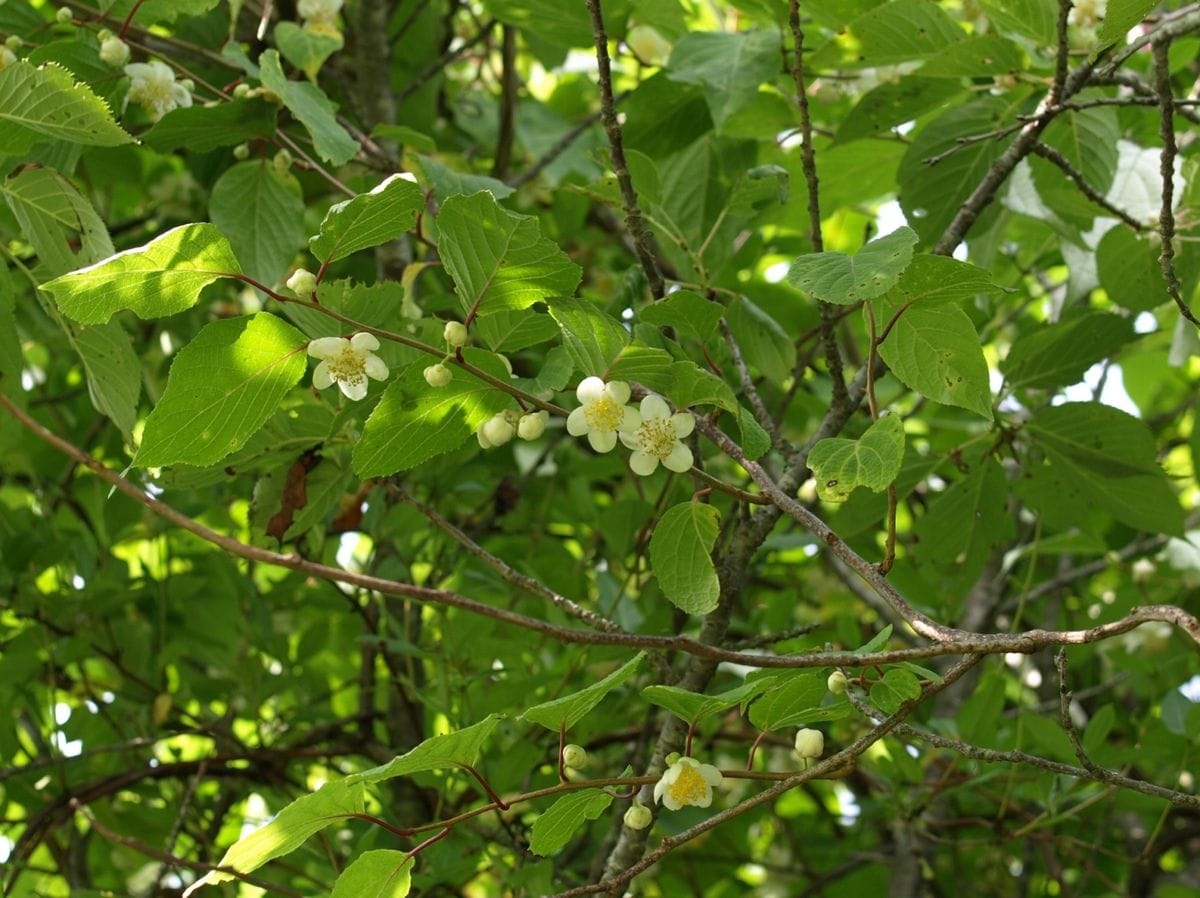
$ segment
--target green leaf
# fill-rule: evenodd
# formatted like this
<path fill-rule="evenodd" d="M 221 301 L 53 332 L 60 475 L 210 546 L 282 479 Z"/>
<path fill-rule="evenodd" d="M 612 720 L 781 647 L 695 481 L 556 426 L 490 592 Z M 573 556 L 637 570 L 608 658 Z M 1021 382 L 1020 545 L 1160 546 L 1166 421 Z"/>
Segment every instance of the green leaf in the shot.
<path fill-rule="evenodd" d="M 937 303 L 964 303 L 978 296 L 999 293 L 1001 289 L 995 285 L 989 272 L 970 264 L 948 257 L 923 254 L 915 257 L 901 276 L 899 281 L 888 293 L 886 298 L 889 303 L 901 305 L 920 301 L 922 305 Z M 878 323 L 881 329 L 886 324 L 885 320 Z"/>
<path fill-rule="evenodd" d="M 562 330 L 563 344 L 579 372 L 586 376 L 600 376 L 621 353 L 630 340 L 629 332 L 617 321 L 603 312 L 592 301 L 564 298 L 556 298 L 548 301 L 551 316 L 557 321 Z"/>
<path fill-rule="evenodd" d="M 557 245 L 542 235 L 536 218 L 509 212 L 501 207 L 489 192 L 479 192 L 468 197 L 454 196 L 446 200 L 437 219 L 439 253 L 456 286 L 460 302 L 465 312 L 482 315 L 501 310 L 519 310 L 551 297 L 572 295 L 581 280 L 581 270 Z"/>
<path fill-rule="evenodd" d="M 780 66 L 778 34 L 768 31 L 731 32 L 693 32 L 686 34 L 674 44 L 667 66 L 668 77 L 674 81 L 701 86 L 718 133 L 731 116 L 754 99 L 761 84 L 772 79 L 778 71 Z"/>
<path fill-rule="evenodd" d="M 986 745 L 993 741 L 1000 727 L 1000 716 L 1005 705 L 1006 677 L 991 670 L 980 678 L 979 684 L 963 702 L 956 718 L 959 733 L 963 739 L 971 743 Z"/>
<path fill-rule="evenodd" d="M 1154 9 L 1159 5 L 1159 0 L 1109 0 L 1103 21 L 1098 34 L 1099 40 L 1104 43 L 1122 42 L 1130 30 L 1139 23 Z"/>
<path fill-rule="evenodd" d="M 937 54 L 951 44 L 966 38 L 966 33 L 933 0 L 894 0 L 879 5 L 857 17 L 844 30 L 851 40 L 836 38 L 813 55 L 807 65 L 814 71 L 841 65 L 850 65 L 875 67 L 907 62 Z"/>
<path fill-rule="evenodd" d="M 274 285 L 287 272 L 297 251 L 304 243 L 304 202 L 299 183 L 290 173 L 281 173 L 265 159 L 236 163 L 222 174 L 211 191 L 209 209 L 212 222 L 228 240 L 241 265 L 243 271 L 267 286 Z"/>
<path fill-rule="evenodd" d="M 948 106 L 950 101 L 962 93 L 962 86 L 948 79 L 923 77 L 920 73 L 905 76 L 894 82 L 885 82 L 864 95 L 843 119 L 836 136 L 835 144 L 842 144 L 883 133 L 912 120 L 929 111 Z"/>
<path fill-rule="evenodd" d="M 77 333 L 70 337 L 84 365 L 90 398 L 95 408 L 114 422 L 126 438 L 131 441 L 137 413 L 142 381 L 141 364 L 128 334 L 116 321 L 105 324 L 79 328 Z"/>
<path fill-rule="evenodd" d="M 1114 226 L 1107 231 L 1096 249 L 1097 272 L 1100 284 L 1113 302 L 1133 312 L 1149 311 L 1170 300 L 1162 275 L 1158 259 L 1160 250 L 1157 246 L 1124 226 Z"/>
<path fill-rule="evenodd" d="M 606 810 L 613 800 L 612 795 L 600 789 L 589 789 L 562 795 L 542 814 L 533 822 L 529 849 L 534 853 L 543 857 L 551 856 L 562 850 L 580 828 L 588 821 L 595 820 Z"/>
<path fill-rule="evenodd" d="M 683 334 L 705 342 L 713 337 L 724 311 L 722 306 L 688 290 L 677 290 L 661 300 L 644 307 L 637 313 L 639 321 L 662 327 L 671 327 Z"/>
<path fill-rule="evenodd" d="M 411 888 L 411 876 L 415 861 L 403 851 L 384 849 L 364 851 L 343 870 L 335 882 L 330 898 L 406 898 Z"/>
<path fill-rule="evenodd" d="M 853 256 L 831 251 L 802 256 L 793 262 L 788 273 L 788 282 L 813 298 L 838 305 L 850 305 L 882 295 L 894 286 L 912 259 L 913 247 L 919 238 L 909 227 L 900 227 L 895 231 L 865 245 Z"/>
<path fill-rule="evenodd" d="M 667 398 L 680 409 L 701 405 L 711 404 L 731 413 L 738 414 L 738 404 L 732 389 L 720 378 L 691 361 L 679 361 L 672 365 L 669 374 L 671 385 L 666 391 Z"/>
<path fill-rule="evenodd" d="M 1038 46 L 1046 47 L 1055 44 L 1058 7 L 1054 0 L 980 0 L 987 14 L 988 21 L 1000 30 L 1021 35 L 1030 39 Z"/>
<path fill-rule="evenodd" d="M 1086 312 L 1078 317 L 1050 325 L 1044 325 L 1019 337 L 1015 342 L 1000 367 L 1013 389 L 1041 389 L 1066 386 L 1079 382 L 1086 370 L 1096 363 L 1111 356 L 1137 336 L 1129 319 L 1113 314 L 1101 312 Z"/>
<path fill-rule="evenodd" d="M 1010 123 L 1013 110 L 1009 99 L 987 96 L 960 106 L 953 106 L 925 126 L 912 141 L 899 168 L 900 203 L 908 221 L 926 245 L 934 243 L 953 220 L 963 203 L 982 180 L 1004 147 L 1004 140 L 983 140 L 963 145 L 962 138 L 983 134 Z M 933 165 L 929 162 L 936 157 L 943 157 Z"/>
<path fill-rule="evenodd" d="M 758 423 L 753 414 L 743 406 L 738 407 L 738 422 L 741 435 L 741 445 L 746 457 L 752 460 L 756 460 L 766 454 L 771 448 L 771 442 L 770 435 Z"/>
<path fill-rule="evenodd" d="M 348 776 L 342 781 L 348 784 L 374 784 L 398 777 L 432 770 L 454 768 L 476 764 L 482 747 L 490 738 L 502 716 L 498 714 L 490 714 L 479 722 L 452 733 L 430 737 L 405 754 L 397 757 L 386 764 Z"/>
<path fill-rule="evenodd" d="M 503 182 L 491 177 L 459 171 L 444 164 L 433 157 L 419 154 L 416 158 L 416 166 L 424 181 L 437 199 L 443 202 L 450 197 L 461 194 L 472 195 L 482 191 L 490 192 L 497 200 L 502 200 L 514 193 L 514 189 Z"/>
<path fill-rule="evenodd" d="M 424 379 L 423 370 L 432 361 L 421 360 L 411 365 L 389 384 L 379 403 L 365 424 L 362 437 L 353 450 L 353 468 L 363 478 L 385 476 L 411 468 L 438 455 L 454 450 L 466 442 L 484 421 L 514 404 L 511 396 L 469 373 L 455 367 L 452 381 L 442 388 L 431 388 Z M 509 373 L 496 356 L 481 350 L 467 348 L 464 352 L 464 359 L 507 383 Z"/>
<path fill-rule="evenodd" d="M 954 483 L 933 500 L 928 511 L 914 526 L 918 549 L 916 554 L 919 561 L 942 568 L 955 568 L 978 572 L 990 552 L 1012 538 L 1015 530 L 1012 518 L 1006 507 L 1008 488 L 1003 471 L 995 461 L 985 456 L 968 475 Z"/>
<path fill-rule="evenodd" d="M 904 453 L 905 438 L 903 424 L 899 416 L 893 414 L 879 419 L 857 440 L 842 438 L 829 438 L 821 440 L 812 448 L 808 461 L 812 469 L 820 498 L 826 501 L 843 502 L 857 486 L 866 486 L 876 492 L 886 489 L 899 473 Z"/>
<path fill-rule="evenodd" d="M 174 357 L 164 394 L 148 418 L 134 463 L 145 468 L 181 463 L 201 466 L 215 463 L 243 445 L 272 415 L 287 392 L 298 383 L 306 368 L 305 348 L 308 341 L 300 331 L 269 313 L 261 312 L 251 316 L 217 320 L 208 324 Z"/>
<path fill-rule="evenodd" d="M 671 387 L 673 383 L 671 373 L 674 363 L 673 357 L 666 350 L 634 344 L 625 347 L 604 375 L 604 380 L 617 380 L 638 382 L 651 389 L 665 390 Z"/>
<path fill-rule="evenodd" d="M 1103 195 L 1108 193 L 1118 168 L 1118 142 L 1121 135 L 1121 128 L 1116 111 L 1112 106 L 1079 110 L 1069 110 L 1054 119 L 1042 134 L 1042 141 L 1062 153 L 1083 176 L 1087 183 Z M 1059 179 L 1064 177 L 1059 171 Z"/>
<path fill-rule="evenodd" d="M 1020 45 L 1000 36 L 990 34 L 970 36 L 951 44 L 940 52 L 930 57 L 919 71 L 920 76 L 960 79 L 1005 75 L 1014 75 L 1024 71 L 1026 64 L 1026 56 Z"/>
<path fill-rule="evenodd" d="M 559 336 L 561 332 L 559 325 L 550 315 L 521 310 L 509 312 L 498 312 L 476 320 L 473 326 L 473 332 L 495 352 L 510 353 L 549 341 Z M 567 363 L 567 376 L 571 371 L 571 362 L 564 349 L 563 353 Z"/>
<path fill-rule="evenodd" d="M 357 251 L 379 245 L 398 238 L 414 226 L 418 214 L 424 206 L 424 198 L 419 186 L 398 174 L 390 176 L 368 193 L 362 194 L 332 206 L 322 222 L 319 234 L 311 238 L 309 242 L 313 255 L 324 263 L 340 260 Z"/>
<path fill-rule="evenodd" d="M 0 190 L 20 226 L 23 238 L 29 241 L 38 253 L 40 273 L 55 277 L 113 254 L 113 246 L 105 225 L 90 203 L 67 178 L 51 168 L 24 168 L 0 185 Z"/>
<path fill-rule="evenodd" d="M 894 375 L 911 389 L 934 401 L 967 409 L 991 420 L 992 414 L 988 369 L 979 337 L 971 320 L 959 307 L 945 303 L 933 305 L 918 303 L 903 311 L 887 337 L 879 346 L 879 354 Z M 889 296 L 877 303 L 876 320 L 881 328 L 902 307 Z"/>
<path fill-rule="evenodd" d="M 845 716 L 844 705 L 822 710 L 821 704 L 828 693 L 826 677 L 818 672 L 805 671 L 785 678 L 782 683 L 769 691 L 751 705 L 749 715 L 752 724 L 761 730 L 768 731 L 827 718 L 821 715 L 826 711 L 836 711 L 837 716 Z"/>
<path fill-rule="evenodd" d="M 556 0 L 485 0 L 485 6 L 489 13 L 501 22 L 521 28 L 534 42 L 541 41 L 563 48 L 592 46 L 592 34 L 589 19 L 583 6 L 564 6 Z M 605 14 L 611 14 L 611 9 L 606 7 Z"/>
<path fill-rule="evenodd" d="M 1183 531 L 1184 514 L 1164 472 L 1157 462 L 1155 438 L 1144 422 L 1120 410 L 1098 403 L 1081 402 L 1065 404 L 1040 410 L 1026 424 L 1026 432 L 1045 453 L 1054 472 L 1092 504 L 1128 526 L 1143 530 L 1181 536 Z"/>
<path fill-rule="evenodd" d="M 651 567 L 665 596 L 680 609 L 690 614 L 703 615 L 717 607 L 720 585 L 711 557 L 719 528 L 719 512 L 711 505 L 690 501 L 673 506 L 665 513 L 654 528 L 650 544 Z"/>
<path fill-rule="evenodd" d="M 222 276 L 242 271 L 227 240 L 213 224 L 201 223 L 178 226 L 162 234 L 144 246 L 124 251 L 84 269 L 64 275 L 42 285 L 42 289 L 52 294 L 63 313 L 82 324 L 106 323 L 117 310 L 128 309 L 144 319 L 163 317 L 191 307 L 196 303 L 201 289 Z"/>
<path fill-rule="evenodd" d="M 892 668 L 887 670 L 882 679 L 871 685 L 870 692 L 871 702 L 887 714 L 895 714 L 905 701 L 918 699 L 922 693 L 919 679 L 911 672 L 902 668 Z"/>
<path fill-rule="evenodd" d="M 361 784 L 341 780 L 327 783 L 314 792 L 298 799 L 285 807 L 268 823 L 234 844 L 221 858 L 219 866 L 231 868 L 243 873 L 249 873 L 271 860 L 291 853 L 311 836 L 352 814 L 361 813 L 364 807 L 364 788 Z M 233 874 L 217 871 L 210 871 L 186 890 L 185 895 L 189 895 L 204 885 L 215 884 L 235 880 Z"/>
<path fill-rule="evenodd" d="M 796 362 L 796 351 L 793 340 L 777 321 L 746 297 L 740 296 L 727 308 L 726 319 L 743 352 L 746 361 L 771 380 L 779 384 L 791 376 Z"/>
<path fill-rule="evenodd" d="M 337 122 L 335 114 L 336 108 L 323 91 L 314 85 L 289 80 L 284 76 L 278 51 L 268 49 L 259 57 L 261 84 L 282 98 L 284 104 L 304 126 L 312 137 L 316 151 L 321 158 L 336 166 L 343 165 L 356 155 L 359 148 L 358 142 Z"/>
<path fill-rule="evenodd" d="M 0 69 L 0 154 L 19 155 L 26 153 L 36 143 L 49 139 L 62 140 L 89 146 L 116 146 L 132 142 L 133 138 L 116 124 L 105 102 L 88 87 L 75 81 L 67 70 L 52 64 L 37 68 L 24 61 L 19 61 Z"/>
<path fill-rule="evenodd" d="M 152 24 L 173 22 L 180 16 L 198 16 L 215 8 L 221 0 L 147 0 L 139 5 L 136 0 L 113 0 L 113 2 L 105 2 L 98 4 L 106 16 L 120 22 L 137 8 L 133 21 L 139 26 L 145 28 Z"/>
<path fill-rule="evenodd" d="M 226 146 L 235 146 L 245 141 L 267 139 L 275 134 L 279 107 L 259 97 L 235 99 L 213 106 L 196 105 L 177 108 L 169 112 L 141 137 L 142 142 L 154 149 L 163 152 L 185 148 L 191 153 L 205 153 Z"/>
<path fill-rule="evenodd" d="M 673 686 L 653 685 L 643 689 L 641 695 L 650 703 L 666 709 L 690 725 L 746 702 L 768 687 L 772 681 L 760 679 L 746 682 L 739 686 L 716 695 L 706 695 Z"/>
<path fill-rule="evenodd" d="M 534 394 L 548 390 L 554 392 L 563 390 L 567 385 L 574 370 L 574 366 L 569 355 L 561 345 L 550 349 L 543 360 L 542 365 L 535 378 L 513 378 L 513 384 L 521 389 Z M 486 320 L 494 320 L 494 316 Z"/>
<path fill-rule="evenodd" d="M 569 729 L 585 717 L 613 690 L 627 682 L 636 672 L 645 656 L 645 652 L 640 652 L 615 671 L 594 684 L 572 694 L 528 708 L 521 716 L 522 720 L 538 724 L 556 734 Z"/>
<path fill-rule="evenodd" d="M 318 33 L 288 21 L 282 21 L 276 24 L 274 31 L 275 44 L 284 57 L 294 66 L 304 71 L 309 80 L 315 82 L 321 67 L 332 54 L 342 49 L 344 42 L 340 33 Z"/>

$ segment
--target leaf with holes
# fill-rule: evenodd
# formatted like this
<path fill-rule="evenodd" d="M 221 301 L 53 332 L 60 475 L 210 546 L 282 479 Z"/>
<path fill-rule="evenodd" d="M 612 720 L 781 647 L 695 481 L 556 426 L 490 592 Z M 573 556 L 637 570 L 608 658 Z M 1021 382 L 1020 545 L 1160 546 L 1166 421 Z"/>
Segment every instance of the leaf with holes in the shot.
<path fill-rule="evenodd" d="M 850 305 L 882 295 L 892 287 L 912 260 L 914 245 L 918 239 L 916 233 L 908 227 L 902 227 L 884 237 L 879 238 L 865 245 L 853 257 L 837 252 L 824 252 L 802 256 L 793 262 L 788 273 L 788 282 L 815 299 L 839 305 Z"/>
<path fill-rule="evenodd" d="M 894 481 L 900 470 L 904 452 L 905 439 L 903 425 L 898 415 L 888 415 L 875 422 L 859 439 L 829 438 L 819 441 L 812 449 L 808 461 L 812 469 L 820 498 L 826 501 L 844 502 L 856 487 L 865 486 L 876 492 L 884 490 Z"/>

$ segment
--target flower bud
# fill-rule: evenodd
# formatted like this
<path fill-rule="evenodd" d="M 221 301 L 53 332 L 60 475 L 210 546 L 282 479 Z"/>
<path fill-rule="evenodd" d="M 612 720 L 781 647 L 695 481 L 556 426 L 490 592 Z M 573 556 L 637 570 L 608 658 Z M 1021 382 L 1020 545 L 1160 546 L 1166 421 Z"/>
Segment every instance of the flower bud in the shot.
<path fill-rule="evenodd" d="M 7 48 L 14 51 L 20 49 L 24 44 L 23 39 L 18 35 L 13 34 L 7 37 L 4 44 Z"/>
<path fill-rule="evenodd" d="M 250 148 L 248 143 L 243 142 L 235 147 L 233 150 L 233 154 L 236 159 L 240 161 L 248 159 L 250 152 Z"/>
<path fill-rule="evenodd" d="M 568 744 L 563 748 L 562 755 L 563 766 L 567 768 L 580 769 L 587 765 L 588 757 L 587 752 L 583 747 L 576 744 Z"/>
<path fill-rule="evenodd" d="M 1145 584 L 1152 580 L 1157 572 L 1157 565 L 1151 560 L 1146 558 L 1142 558 L 1135 561 L 1132 566 L 1132 578 L 1134 583 L 1141 584 Z"/>
<path fill-rule="evenodd" d="M 312 294 L 317 288 L 317 283 L 315 275 L 305 269 L 302 268 L 297 270 L 287 279 L 286 286 L 295 293 L 300 296 L 307 296 Z"/>
<path fill-rule="evenodd" d="M 652 821 L 652 811 L 648 808 L 635 801 L 626 811 L 623 818 L 625 826 L 633 830 L 642 830 L 649 826 Z"/>
<path fill-rule="evenodd" d="M 670 767 L 678 763 L 681 757 L 681 754 L 677 752 L 670 752 L 665 759 L 665 763 Z"/>
<path fill-rule="evenodd" d="M 795 752 L 801 759 L 813 759 L 818 758 L 822 755 L 824 748 L 824 739 L 822 731 L 806 728 L 798 730 L 795 741 Z"/>
<path fill-rule="evenodd" d="M 513 424 L 504 413 L 500 413 L 487 420 L 480 428 L 478 432 L 478 438 L 482 448 L 491 448 L 503 445 L 511 440 L 516 432 Z"/>
<path fill-rule="evenodd" d="M 848 679 L 844 673 L 840 671 L 835 671 L 829 675 L 827 682 L 827 688 L 832 694 L 839 695 L 846 693 L 848 683 Z"/>
<path fill-rule="evenodd" d="M 453 377 L 452 371 L 444 365 L 439 363 L 425 368 L 423 372 L 424 377 L 429 386 L 436 388 L 440 388 L 449 384 Z"/>
<path fill-rule="evenodd" d="M 60 24 L 66 25 L 72 23 L 74 19 L 74 15 L 70 8 L 64 7 L 60 7 L 56 12 L 56 21 Z"/>
<path fill-rule="evenodd" d="M 190 93 L 194 92 L 195 88 L 195 82 L 189 78 L 185 78 L 178 83 L 186 90 Z"/>
<path fill-rule="evenodd" d="M 451 348 L 458 348 L 463 346 L 467 343 L 468 337 L 468 331 L 465 325 L 456 321 L 448 321 L 445 325 L 443 332 L 444 339 Z"/>
<path fill-rule="evenodd" d="M 293 158 L 290 152 L 286 149 L 281 149 L 274 157 L 272 161 L 276 171 L 280 174 L 284 174 L 289 170 L 293 163 Z"/>
<path fill-rule="evenodd" d="M 0 49 L 0 70 L 2 70 L 6 67 L 13 64 L 17 61 L 17 57 L 8 46 L 2 46 Z"/>
<path fill-rule="evenodd" d="M 518 422 L 517 431 L 521 439 L 530 441 L 535 440 L 542 436 L 546 428 L 546 423 L 548 419 L 548 414 L 545 410 L 522 415 Z"/>
<path fill-rule="evenodd" d="M 235 86 L 232 93 L 235 98 L 245 98 L 251 93 L 251 86 L 243 82 Z"/>
<path fill-rule="evenodd" d="M 115 36 L 109 36 L 102 41 L 99 52 L 100 58 L 109 65 L 116 67 L 122 67 L 127 64 L 130 58 L 130 49 L 124 41 Z"/>

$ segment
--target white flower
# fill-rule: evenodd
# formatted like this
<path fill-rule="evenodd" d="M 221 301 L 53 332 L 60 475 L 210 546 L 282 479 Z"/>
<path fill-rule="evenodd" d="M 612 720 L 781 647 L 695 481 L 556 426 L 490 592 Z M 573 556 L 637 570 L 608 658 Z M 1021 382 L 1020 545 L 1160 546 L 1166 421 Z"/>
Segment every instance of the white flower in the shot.
<path fill-rule="evenodd" d="M 624 818 L 624 825 L 633 830 L 641 830 L 649 826 L 652 821 L 652 811 L 648 808 L 636 801 L 625 811 Z"/>
<path fill-rule="evenodd" d="M 626 42 L 629 47 L 640 60 L 651 65 L 658 66 L 664 65 L 671 53 L 672 44 L 667 40 L 653 27 L 643 24 L 636 24 L 627 33 Z"/>
<path fill-rule="evenodd" d="M 813 759 L 818 758 L 822 755 L 824 748 L 824 737 L 822 731 L 805 728 L 799 730 L 795 739 L 795 752 L 802 759 Z"/>
<path fill-rule="evenodd" d="M 715 766 L 701 763 L 690 757 L 682 757 L 670 766 L 656 785 L 654 791 L 654 800 L 663 804 L 667 809 L 676 810 L 688 805 L 700 807 L 709 807 L 712 801 L 712 789 L 723 782 L 722 774 Z"/>
<path fill-rule="evenodd" d="M 600 377 L 590 376 L 579 383 L 576 394 L 581 406 L 570 413 L 567 420 L 567 431 L 575 437 L 586 435 L 593 449 L 602 453 L 610 451 L 616 446 L 618 430 L 635 430 L 639 420 L 635 411 L 627 406 L 631 391 L 627 383 L 616 381 L 606 384 Z"/>
<path fill-rule="evenodd" d="M 99 53 L 101 60 L 114 67 L 124 67 L 130 59 L 130 50 L 128 45 L 122 40 L 114 35 L 110 35 L 101 42 Z"/>
<path fill-rule="evenodd" d="M 1149 582 L 1153 579 L 1157 572 L 1157 566 L 1151 559 L 1145 558 L 1140 558 L 1133 563 L 1131 571 L 1133 583 L 1144 584 Z"/>
<path fill-rule="evenodd" d="M 170 67 L 159 61 L 153 61 L 149 63 L 135 63 L 124 66 L 124 71 L 131 79 L 131 84 L 128 94 L 128 99 L 144 107 L 155 122 L 167 113 L 178 107 L 190 107 L 192 103 L 192 96 L 184 86 L 176 82 L 174 73 Z"/>
<path fill-rule="evenodd" d="M 1068 23 L 1081 28 L 1088 28 L 1097 24 L 1106 15 L 1107 0 L 1076 0 L 1068 14 Z"/>
<path fill-rule="evenodd" d="M 672 414 L 665 400 L 655 395 L 648 395 L 641 401 L 639 413 L 635 413 L 631 426 L 622 426 L 619 433 L 622 443 L 632 451 L 630 466 L 635 473 L 644 476 L 654 473 L 660 462 L 669 470 L 679 473 L 688 471 L 693 465 L 693 454 L 680 440 L 692 434 L 695 424 L 694 418 L 684 411 Z"/>
<path fill-rule="evenodd" d="M 336 22 L 337 16 L 343 5 L 343 0 L 299 0 L 297 7 L 297 14 L 305 20 L 304 27 L 310 31 L 325 32 L 336 31 Z"/>
<path fill-rule="evenodd" d="M 388 377 L 388 370 L 385 363 L 372 352 L 380 346 L 378 339 L 370 333 L 360 332 L 348 339 L 340 337 L 329 337 L 314 339 L 308 345 L 308 355 L 321 360 L 314 371 L 312 381 L 314 388 L 324 389 L 336 382 L 344 395 L 353 400 L 360 400 L 367 395 L 367 377 L 382 381 Z"/>

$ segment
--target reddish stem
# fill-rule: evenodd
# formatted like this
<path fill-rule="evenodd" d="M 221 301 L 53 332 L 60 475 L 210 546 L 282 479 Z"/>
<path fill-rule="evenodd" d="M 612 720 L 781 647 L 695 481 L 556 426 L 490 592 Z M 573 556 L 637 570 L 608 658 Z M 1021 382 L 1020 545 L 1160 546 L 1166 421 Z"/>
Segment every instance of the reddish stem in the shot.
<path fill-rule="evenodd" d="M 501 810 L 506 810 L 510 807 L 509 803 L 500 798 L 483 776 L 472 766 L 468 764 L 459 765 L 474 776 L 481 786 L 490 800 Z"/>
<path fill-rule="evenodd" d="M 752 746 L 749 752 L 749 757 L 746 769 L 750 772 L 753 768 L 754 762 L 758 748 L 767 735 L 767 730 L 762 730 L 752 745 Z"/>
<path fill-rule="evenodd" d="M 439 841 L 448 835 L 451 831 L 451 827 L 446 827 L 436 834 L 418 845 L 407 853 L 407 859 L 413 859 L 425 849 Z"/>
<path fill-rule="evenodd" d="M 563 757 L 565 748 L 565 719 L 560 728 L 557 765 L 560 782 L 566 782 L 567 780 L 565 772 L 564 761 Z"/>
<path fill-rule="evenodd" d="M 344 816 L 366 821 L 378 826 L 402 838 L 408 838 L 415 834 L 414 831 L 397 827 L 375 816 L 364 813 L 351 813 Z"/>
<path fill-rule="evenodd" d="M 123 22 L 118 34 L 118 37 L 123 41 L 134 17 L 145 0 L 137 0 L 127 16 Z"/>
<path fill-rule="evenodd" d="M 694 720 L 689 726 L 685 747 L 684 755 L 691 758 L 693 740 L 696 728 L 696 723 Z"/>

